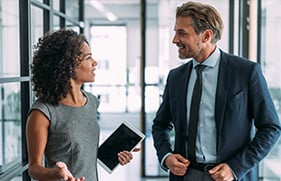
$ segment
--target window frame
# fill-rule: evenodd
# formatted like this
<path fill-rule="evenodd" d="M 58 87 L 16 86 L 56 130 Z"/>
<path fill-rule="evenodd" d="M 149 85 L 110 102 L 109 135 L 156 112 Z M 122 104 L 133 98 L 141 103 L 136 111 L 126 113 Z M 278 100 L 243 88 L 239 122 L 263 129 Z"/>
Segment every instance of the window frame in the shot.
<path fill-rule="evenodd" d="M 34 97 L 31 84 L 30 71 L 29 67 L 32 60 L 32 53 L 31 32 L 32 25 L 31 24 L 31 7 L 35 7 L 39 8 L 43 10 L 43 28 L 44 34 L 50 31 L 54 30 L 54 26 L 53 17 L 57 15 L 60 19 L 60 28 L 65 28 L 66 22 L 70 22 L 72 26 L 78 27 L 80 33 L 84 33 L 84 0 L 79 0 L 79 5 L 78 12 L 79 16 L 78 19 L 73 19 L 72 17 L 65 15 L 65 4 L 66 0 L 59 0 L 60 6 L 60 10 L 58 11 L 53 8 L 53 0 L 45 0 L 41 1 L 35 0 L 18 0 L 19 12 L 19 40 L 20 52 L 19 50 L 20 58 L 19 57 L 20 65 L 20 75 L 15 77 L 0 77 L 0 84 L 11 83 L 20 83 L 21 107 L 21 140 L 22 144 L 21 149 L 22 151 L 21 160 L 16 160 L 6 165 L 3 165 L 0 176 L 0 180 L 11 180 L 17 177 L 21 177 L 23 181 L 32 181 L 28 173 L 28 158 L 25 127 L 26 127 L 27 114 Z"/>

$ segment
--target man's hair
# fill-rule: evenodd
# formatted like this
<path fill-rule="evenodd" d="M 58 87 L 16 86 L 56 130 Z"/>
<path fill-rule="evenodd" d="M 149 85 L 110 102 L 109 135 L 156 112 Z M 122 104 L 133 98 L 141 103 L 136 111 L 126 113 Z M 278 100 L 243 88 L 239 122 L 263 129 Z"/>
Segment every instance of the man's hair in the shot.
<path fill-rule="evenodd" d="M 194 20 L 192 25 L 196 33 L 198 34 L 206 30 L 207 29 L 211 29 L 213 33 L 214 37 L 213 35 L 211 42 L 214 43 L 221 39 L 224 25 L 221 17 L 217 10 L 213 7 L 207 4 L 203 4 L 198 2 L 187 1 L 189 2 L 183 4 L 176 9 L 176 18 L 181 17 L 190 17 Z"/>

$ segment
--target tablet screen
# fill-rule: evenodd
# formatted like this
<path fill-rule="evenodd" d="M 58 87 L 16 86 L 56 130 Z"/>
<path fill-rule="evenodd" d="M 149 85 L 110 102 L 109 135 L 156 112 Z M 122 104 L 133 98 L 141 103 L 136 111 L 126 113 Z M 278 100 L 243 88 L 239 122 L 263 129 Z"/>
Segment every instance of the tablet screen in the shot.
<path fill-rule="evenodd" d="M 128 151 L 132 151 L 137 144 L 141 142 L 144 138 L 144 134 L 142 133 L 138 130 L 130 125 L 126 122 L 123 122 L 105 141 L 101 144 L 98 150 L 98 160 L 100 164 L 104 169 L 110 173 L 114 170 L 114 169 L 119 163 L 117 154 L 121 151 L 127 150 Z"/>

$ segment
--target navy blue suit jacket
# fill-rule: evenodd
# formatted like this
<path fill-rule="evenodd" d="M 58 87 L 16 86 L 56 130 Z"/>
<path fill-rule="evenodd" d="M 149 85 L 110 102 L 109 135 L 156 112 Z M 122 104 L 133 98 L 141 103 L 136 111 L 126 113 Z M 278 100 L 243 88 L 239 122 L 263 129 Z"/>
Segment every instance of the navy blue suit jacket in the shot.
<path fill-rule="evenodd" d="M 215 117 L 217 133 L 217 163 L 221 163 L 226 162 L 231 168 L 240 181 L 252 181 L 257 180 L 256 166 L 268 153 L 279 138 L 281 129 L 280 122 L 259 65 L 251 61 L 221 51 L 221 58 L 218 77 L 217 92 L 214 92 L 216 98 L 215 103 Z M 168 152 L 180 154 L 185 157 L 187 152 L 185 148 L 186 140 L 186 121 L 186 112 L 187 108 L 186 101 L 188 83 L 190 74 L 192 67 L 192 61 L 191 61 L 170 71 L 167 80 L 163 96 L 163 100 L 156 114 L 152 127 L 152 131 L 154 143 L 159 161 L 161 161 Z M 175 130 L 175 137 L 174 148 L 171 148 L 170 139 L 170 133 L 173 127 Z M 174 175 L 170 172 L 170 181 L 181 181 L 183 178 Z"/>

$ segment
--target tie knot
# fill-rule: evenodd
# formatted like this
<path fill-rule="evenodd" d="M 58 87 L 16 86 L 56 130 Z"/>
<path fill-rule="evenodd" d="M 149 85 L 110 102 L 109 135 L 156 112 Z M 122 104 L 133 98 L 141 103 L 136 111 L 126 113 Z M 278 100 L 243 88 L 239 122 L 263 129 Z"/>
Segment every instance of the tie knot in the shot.
<path fill-rule="evenodd" d="M 195 68 L 197 72 L 197 73 L 201 73 L 202 71 L 206 66 L 207 65 L 198 64 Z"/>

